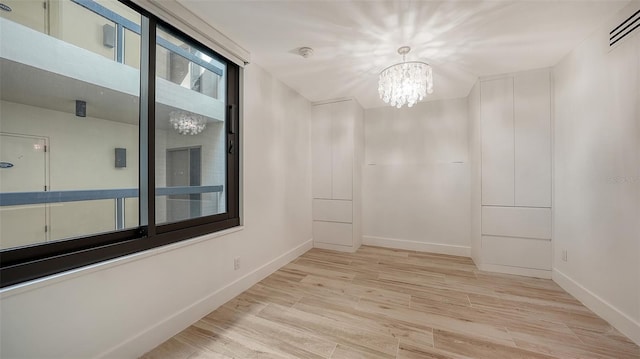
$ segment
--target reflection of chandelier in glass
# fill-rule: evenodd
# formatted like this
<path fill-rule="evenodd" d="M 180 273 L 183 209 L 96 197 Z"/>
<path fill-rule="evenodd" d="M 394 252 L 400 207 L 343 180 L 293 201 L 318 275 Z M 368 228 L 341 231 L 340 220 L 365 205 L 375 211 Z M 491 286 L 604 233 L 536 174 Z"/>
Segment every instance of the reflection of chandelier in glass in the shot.
<path fill-rule="evenodd" d="M 183 135 L 194 135 L 198 134 L 204 130 L 206 126 L 206 119 L 204 116 L 184 111 L 171 111 L 169 115 L 169 121 L 178 132 Z"/>
<path fill-rule="evenodd" d="M 411 61 L 407 62 L 405 59 L 406 54 L 411 50 L 409 46 L 403 46 L 398 49 L 398 53 L 403 56 L 403 62 L 391 66 L 385 69 L 380 73 L 378 90 L 381 99 L 385 102 L 399 108 L 406 104 L 411 107 L 427 95 L 433 93 L 433 78 L 431 66 L 423 62 Z"/>

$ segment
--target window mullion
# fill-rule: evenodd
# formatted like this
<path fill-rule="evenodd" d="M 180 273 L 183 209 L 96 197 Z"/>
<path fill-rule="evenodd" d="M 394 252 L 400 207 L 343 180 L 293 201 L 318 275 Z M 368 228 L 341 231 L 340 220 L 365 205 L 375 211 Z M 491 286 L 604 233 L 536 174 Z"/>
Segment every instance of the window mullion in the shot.
<path fill-rule="evenodd" d="M 238 217 L 239 211 L 237 198 L 239 197 L 238 179 L 239 173 L 239 153 L 240 149 L 239 136 L 239 77 L 239 71 L 237 66 L 228 66 L 227 79 L 227 98 L 228 104 L 227 119 L 227 139 L 231 149 L 228 148 L 227 159 L 227 177 L 228 189 L 227 193 L 228 213 L 230 218 Z"/>
<path fill-rule="evenodd" d="M 142 39 L 141 54 L 140 106 L 140 223 L 143 233 L 150 237 L 155 235 L 155 119 L 155 108 L 156 38 L 156 21 L 152 18 L 142 17 L 141 35 Z"/>

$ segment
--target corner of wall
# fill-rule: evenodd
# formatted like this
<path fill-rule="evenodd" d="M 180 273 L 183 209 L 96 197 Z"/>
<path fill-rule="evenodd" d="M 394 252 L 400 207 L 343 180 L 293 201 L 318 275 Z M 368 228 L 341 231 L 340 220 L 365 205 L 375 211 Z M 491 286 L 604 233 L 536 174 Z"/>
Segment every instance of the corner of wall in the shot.
<path fill-rule="evenodd" d="M 168 316 L 137 334 L 97 356 L 99 358 L 131 358 L 138 357 L 175 335 L 182 330 L 260 281 L 309 250 L 314 246 L 310 238 L 298 246 L 259 267 L 225 286 L 209 294 L 198 301 L 179 311 Z"/>
<path fill-rule="evenodd" d="M 567 275 L 556 268 L 552 270 L 552 279 L 565 290 L 581 302 L 595 313 L 607 321 L 614 327 L 632 340 L 640 346 L 640 323 L 616 308 L 610 303 L 585 287 Z"/>
<path fill-rule="evenodd" d="M 553 211 L 553 281 L 640 346 L 640 297 L 638 235 L 640 228 L 640 183 L 635 176 L 640 168 L 640 159 L 630 154 L 640 148 L 639 125 L 640 105 L 638 99 L 640 86 L 640 30 L 624 40 L 615 49 L 609 46 L 609 30 L 640 9 L 640 1 L 634 0 L 629 2 L 622 10 L 600 25 L 552 68 L 552 103 L 553 185 L 552 189 Z M 561 253 L 566 250 L 570 261 L 562 260 Z M 623 215 L 609 216 L 612 208 Z"/>

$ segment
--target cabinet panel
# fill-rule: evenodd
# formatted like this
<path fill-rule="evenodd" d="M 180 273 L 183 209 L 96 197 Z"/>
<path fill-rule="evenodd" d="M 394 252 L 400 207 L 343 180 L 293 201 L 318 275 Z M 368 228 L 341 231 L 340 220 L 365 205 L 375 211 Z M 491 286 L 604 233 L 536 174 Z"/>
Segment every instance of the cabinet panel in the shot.
<path fill-rule="evenodd" d="M 351 110 L 352 101 L 337 102 L 333 104 L 332 146 L 332 199 L 352 200 L 353 175 L 354 139 L 354 115 Z"/>
<path fill-rule="evenodd" d="M 502 237 L 482 236 L 482 243 L 483 263 L 544 270 L 551 270 L 552 264 L 552 252 L 550 240 Z"/>
<path fill-rule="evenodd" d="M 505 236 L 534 238 L 547 239 L 551 239 L 551 219 L 552 217 L 550 208 L 531 208 L 509 207 L 482 207 L 482 234 Z"/>
<path fill-rule="evenodd" d="M 352 201 L 344 200 L 335 200 L 313 199 L 312 208 L 313 206 L 312 215 L 314 220 L 327 221 L 351 223 L 352 221 Z"/>
<path fill-rule="evenodd" d="M 317 242 L 340 245 L 349 246 L 353 245 L 352 234 L 352 224 L 332 222 L 313 221 L 313 238 L 314 242 Z"/>
<path fill-rule="evenodd" d="M 332 198 L 332 110 L 330 105 L 321 105 L 312 107 L 311 139 L 312 145 L 312 194 L 313 198 Z"/>
<path fill-rule="evenodd" d="M 515 119 L 514 123 L 515 149 L 515 205 L 522 206 L 551 207 L 551 163 L 550 76 L 548 70 L 527 72 L 514 77 L 514 107 Z"/>
<path fill-rule="evenodd" d="M 510 206 L 514 205 L 514 131 L 513 108 L 513 78 L 503 78 L 481 82 L 482 160 L 482 174 L 481 178 L 482 204 L 487 205 L 499 205 Z"/>

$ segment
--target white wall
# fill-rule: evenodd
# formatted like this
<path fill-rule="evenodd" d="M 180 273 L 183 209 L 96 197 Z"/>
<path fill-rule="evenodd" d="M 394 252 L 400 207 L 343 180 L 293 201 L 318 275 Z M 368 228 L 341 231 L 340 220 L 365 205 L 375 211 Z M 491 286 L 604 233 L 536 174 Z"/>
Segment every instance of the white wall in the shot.
<path fill-rule="evenodd" d="M 553 278 L 567 290 L 638 343 L 640 343 L 640 112 L 640 30 L 613 51 L 608 52 L 609 25 L 598 29 L 554 68 L 555 86 L 555 116 L 554 241 Z M 636 0 L 634 9 L 624 11 L 627 17 L 640 7 Z M 561 259 L 562 250 L 567 250 L 567 262 Z"/>
<path fill-rule="evenodd" d="M 470 200 L 468 150 L 467 100 L 463 98 L 451 100 L 424 102 L 413 107 L 400 109 L 385 107 L 365 110 L 365 163 L 363 171 L 363 243 L 368 244 L 469 256 L 470 252 Z"/>
<path fill-rule="evenodd" d="M 154 250 L 76 272 L 2 291 L 0 306 L 1 345 L 0 358 L 87 358 L 99 356 L 118 358 L 133 358 L 149 350 L 245 289 L 263 276 L 283 265 L 311 247 L 311 204 L 309 130 L 310 103 L 253 63 L 245 71 L 243 166 L 244 229 L 222 236 L 205 236 L 191 241 Z M 233 271 L 234 256 L 241 257 L 241 270 Z"/>

